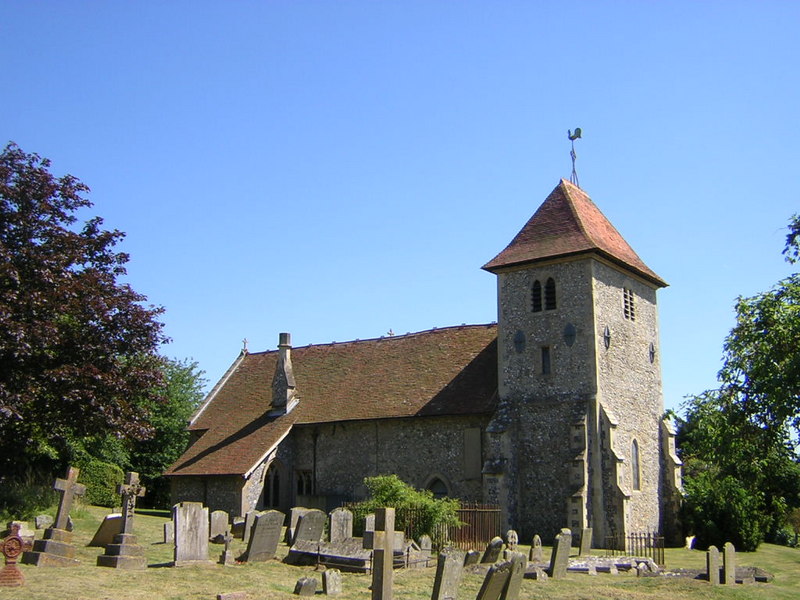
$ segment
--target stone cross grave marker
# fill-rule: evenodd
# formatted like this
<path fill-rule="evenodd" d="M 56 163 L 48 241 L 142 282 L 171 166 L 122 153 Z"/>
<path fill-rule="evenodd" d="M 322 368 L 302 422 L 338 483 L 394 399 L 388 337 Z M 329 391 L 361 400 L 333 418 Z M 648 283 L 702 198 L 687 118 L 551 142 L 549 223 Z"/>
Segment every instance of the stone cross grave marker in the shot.
<path fill-rule="evenodd" d="M 53 527 L 57 529 L 66 530 L 69 515 L 74 498 L 85 495 L 86 488 L 84 485 L 77 483 L 80 470 L 78 468 L 70 466 L 68 469 L 66 479 L 57 478 L 53 488 L 61 493 L 57 515 Z"/>
<path fill-rule="evenodd" d="M 483 564 L 494 563 L 498 560 L 502 551 L 503 543 L 503 539 L 496 535 L 488 544 L 480 562 Z"/>
<path fill-rule="evenodd" d="M 174 538 L 174 557 L 173 566 L 177 567 L 198 564 L 207 564 L 211 562 L 208 557 L 209 541 L 209 529 L 208 508 L 203 506 L 201 502 L 182 502 L 173 506 L 173 522 L 175 527 Z"/>
<path fill-rule="evenodd" d="M 543 558 L 542 543 L 541 538 L 537 533 L 533 538 L 531 544 L 529 555 L 529 561 L 535 563 L 543 563 Z"/>
<path fill-rule="evenodd" d="M 458 587 L 463 573 L 463 567 L 466 553 L 462 550 L 450 547 L 444 549 L 440 552 L 438 557 L 433 589 L 431 600 L 457 600 Z"/>
<path fill-rule="evenodd" d="M 138 473 L 129 471 L 125 476 L 124 483 L 117 486 L 117 491 L 122 497 L 122 517 L 121 532 L 113 536 L 113 542 L 106 545 L 104 554 L 97 557 L 97 566 L 132 569 L 146 567 L 146 559 L 144 555 L 144 549 L 138 545 L 136 537 L 133 533 L 133 521 L 135 509 L 136 498 L 143 496 L 146 490 L 140 483 Z"/>
<path fill-rule="evenodd" d="M 722 583 L 725 585 L 735 585 L 736 581 L 736 552 L 733 544 L 729 542 L 726 542 L 723 547 L 723 579 Z"/>
<path fill-rule="evenodd" d="M 336 543 L 353 537 L 353 513 L 345 508 L 341 507 L 334 510 L 330 513 L 330 542 Z"/>
<path fill-rule="evenodd" d="M 311 509 L 300 515 L 292 543 L 300 540 L 317 542 L 321 541 L 327 520 L 327 516 L 323 511 L 316 509 Z"/>
<path fill-rule="evenodd" d="M 270 510 L 256 515 L 249 538 L 246 552 L 238 559 L 242 562 L 261 562 L 270 560 L 275 556 L 281 535 L 281 531 L 285 520 L 285 514 L 275 510 Z"/>
<path fill-rule="evenodd" d="M 0 587 L 18 587 L 24 585 L 24 575 L 17 565 L 17 560 L 23 550 L 23 541 L 19 533 L 20 528 L 18 524 L 12 524 L 10 535 L 5 538 L 0 545 L 0 549 L 4 557 L 4 566 L 0 572 Z"/>
<path fill-rule="evenodd" d="M 375 515 L 374 545 L 372 567 L 372 581 L 371 596 L 372 600 L 392 600 L 394 535 L 395 527 L 395 508 L 386 507 L 377 509 Z"/>
<path fill-rule="evenodd" d="M 720 556 L 718 548 L 712 544 L 708 549 L 706 555 L 706 560 L 708 579 L 709 583 L 713 585 L 720 585 Z"/>
<path fill-rule="evenodd" d="M 560 579 L 566 577 L 569 560 L 570 551 L 572 543 L 572 535 L 571 530 L 564 527 L 556 537 L 551 557 L 549 574 L 552 579 Z"/>
<path fill-rule="evenodd" d="M 476 597 L 476 600 L 499 600 L 508 582 L 511 571 L 512 564 L 509 560 L 504 562 L 492 564 L 487 572 L 481 587 Z"/>
<path fill-rule="evenodd" d="M 133 533 L 133 521 L 135 509 L 136 498 L 144 496 L 146 489 L 139 481 L 139 475 L 135 472 L 126 472 L 124 483 L 117 486 L 117 493 L 122 496 L 122 526 L 121 533 L 125 534 L 129 534 Z"/>
<path fill-rule="evenodd" d="M 235 565 L 235 560 L 232 551 L 230 547 L 233 537 L 231 530 L 226 530 L 222 536 L 224 545 L 224 549 L 220 556 L 219 563 L 225 566 Z"/>
<path fill-rule="evenodd" d="M 519 552 L 511 552 L 509 558 L 511 565 L 508 580 L 500 595 L 500 600 L 518 600 L 527 565 L 527 561 L 525 555 Z"/>

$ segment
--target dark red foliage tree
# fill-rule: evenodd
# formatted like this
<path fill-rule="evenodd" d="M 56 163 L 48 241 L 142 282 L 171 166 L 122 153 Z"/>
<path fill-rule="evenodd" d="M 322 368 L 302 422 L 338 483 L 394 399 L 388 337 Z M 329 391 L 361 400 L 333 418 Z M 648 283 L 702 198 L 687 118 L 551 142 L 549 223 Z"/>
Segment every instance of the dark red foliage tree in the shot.
<path fill-rule="evenodd" d="M 158 399 L 162 372 L 156 350 L 165 340 L 158 317 L 164 309 L 145 304 L 146 298 L 121 281 L 129 256 L 114 249 L 124 233 L 104 230 L 99 216 L 79 225 L 76 212 L 93 204 L 85 197 L 88 187 L 72 176 L 55 177 L 49 172 L 50 162 L 34 154 L 27 154 L 12 142 L 0 154 L 0 475 L 14 475 L 47 461 L 57 462 L 66 438 L 105 433 L 136 440 L 150 435 L 147 406 Z"/>

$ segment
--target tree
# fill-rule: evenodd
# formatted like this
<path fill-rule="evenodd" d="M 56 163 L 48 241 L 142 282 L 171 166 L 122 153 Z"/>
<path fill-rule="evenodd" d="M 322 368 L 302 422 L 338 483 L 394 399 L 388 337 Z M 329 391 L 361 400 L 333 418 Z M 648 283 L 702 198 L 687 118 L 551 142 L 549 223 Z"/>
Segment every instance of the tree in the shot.
<path fill-rule="evenodd" d="M 85 196 L 89 188 L 71 175 L 55 177 L 49 172 L 50 162 L 11 143 L 0 153 L 0 472 L 12 476 L 33 467 L 51 466 L 70 438 L 109 434 L 122 438 L 140 439 L 152 434 L 148 411 L 158 401 L 162 374 L 157 348 L 166 341 L 158 318 L 164 309 L 145 305 L 146 298 L 121 281 L 129 256 L 114 249 L 124 236 L 123 232 L 102 230 L 103 220 L 95 216 L 79 226 L 76 213 L 93 205 Z"/>
<path fill-rule="evenodd" d="M 742 550 L 752 550 L 764 539 L 782 527 L 791 508 L 800 505 L 800 476 L 795 443 L 800 430 L 800 275 L 796 273 L 781 281 L 770 290 L 749 298 L 739 297 L 736 302 L 736 323 L 724 343 L 723 366 L 718 375 L 720 387 L 691 398 L 685 406 L 686 418 L 679 425 L 679 448 L 687 465 L 685 519 L 704 544 L 718 544 L 737 539 Z M 800 219 L 796 214 L 790 221 L 784 254 L 788 262 L 795 263 L 800 257 Z"/>

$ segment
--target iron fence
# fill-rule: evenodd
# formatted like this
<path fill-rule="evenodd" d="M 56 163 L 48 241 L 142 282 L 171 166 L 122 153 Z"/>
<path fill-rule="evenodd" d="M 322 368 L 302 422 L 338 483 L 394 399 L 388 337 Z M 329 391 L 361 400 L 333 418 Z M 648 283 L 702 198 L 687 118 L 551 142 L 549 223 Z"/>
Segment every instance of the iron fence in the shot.
<path fill-rule="evenodd" d="M 640 532 L 623 535 L 615 535 L 607 536 L 605 545 L 607 556 L 612 556 L 629 555 L 637 557 L 652 559 L 655 563 L 661 567 L 665 567 L 665 544 L 664 537 L 657 533 L 649 532 Z"/>

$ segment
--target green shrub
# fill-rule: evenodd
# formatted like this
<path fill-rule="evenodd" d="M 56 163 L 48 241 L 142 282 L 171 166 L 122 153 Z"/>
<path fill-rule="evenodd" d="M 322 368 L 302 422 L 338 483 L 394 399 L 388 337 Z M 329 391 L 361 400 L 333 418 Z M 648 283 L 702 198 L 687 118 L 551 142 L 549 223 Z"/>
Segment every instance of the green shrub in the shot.
<path fill-rule="evenodd" d="M 58 503 L 58 496 L 53 487 L 52 479 L 48 476 L 36 475 L 30 472 L 23 477 L 16 479 L 0 479 L 0 523 L 4 524 L 11 520 L 30 520 L 39 514 L 46 512 L 54 512 L 50 510 Z"/>
<path fill-rule="evenodd" d="M 116 490 L 118 485 L 124 482 L 124 472 L 116 465 L 97 460 L 90 460 L 79 465 L 80 471 L 78 481 L 86 486 L 86 492 L 83 498 L 84 503 L 112 508 L 120 505 L 121 501 L 120 497 Z"/>

